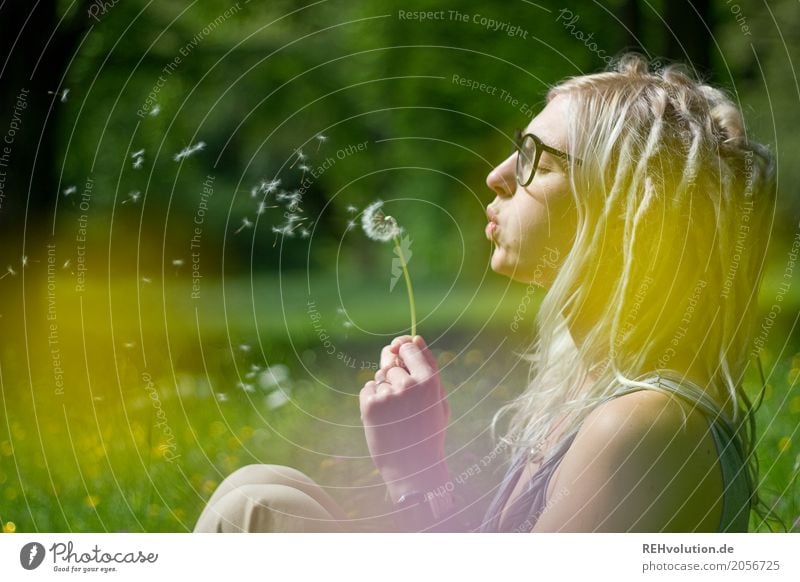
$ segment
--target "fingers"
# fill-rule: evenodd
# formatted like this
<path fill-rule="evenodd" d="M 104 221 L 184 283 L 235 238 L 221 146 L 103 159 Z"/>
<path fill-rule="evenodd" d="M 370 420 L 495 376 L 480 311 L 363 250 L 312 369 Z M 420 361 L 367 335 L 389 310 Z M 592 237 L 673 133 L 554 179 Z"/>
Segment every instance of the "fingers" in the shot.
<path fill-rule="evenodd" d="M 397 357 L 395 353 L 391 350 L 391 345 L 387 345 L 382 349 L 380 359 L 380 364 L 381 368 L 387 367 L 392 365 L 396 365 L 397 361 Z"/>
<path fill-rule="evenodd" d="M 410 374 L 414 379 L 421 382 L 427 380 L 436 373 L 435 369 L 431 366 L 430 361 L 424 354 L 416 342 L 409 342 L 400 346 L 400 355 Z"/>
<path fill-rule="evenodd" d="M 390 391 L 391 387 L 389 384 L 379 384 L 372 380 L 367 382 L 359 393 L 359 397 L 362 421 L 365 413 L 373 403 L 379 402 L 385 399 L 385 395 Z"/>
<path fill-rule="evenodd" d="M 404 335 L 393 339 L 389 347 L 394 354 L 398 354 L 399 348 L 402 344 L 412 341 L 412 336 L 408 335 Z"/>
<path fill-rule="evenodd" d="M 414 336 L 414 342 L 418 345 L 428 361 L 429 365 L 433 370 L 438 371 L 438 366 L 435 358 L 432 352 L 428 348 L 427 344 L 421 336 L 417 335 L 418 336 Z"/>
<path fill-rule="evenodd" d="M 434 370 L 438 370 L 438 366 L 435 358 L 428 348 L 426 343 L 422 337 L 418 335 L 415 336 L 406 335 L 395 338 L 389 346 L 391 352 L 399 355 L 400 348 L 407 343 L 415 342 L 420 347 L 429 363 L 429 366 Z M 400 364 L 403 364 L 401 357 L 400 360 Z"/>
<path fill-rule="evenodd" d="M 408 372 L 404 368 L 398 367 L 391 367 L 386 374 L 386 381 L 391 383 L 394 388 L 399 391 L 405 388 L 412 382 L 412 378 Z"/>

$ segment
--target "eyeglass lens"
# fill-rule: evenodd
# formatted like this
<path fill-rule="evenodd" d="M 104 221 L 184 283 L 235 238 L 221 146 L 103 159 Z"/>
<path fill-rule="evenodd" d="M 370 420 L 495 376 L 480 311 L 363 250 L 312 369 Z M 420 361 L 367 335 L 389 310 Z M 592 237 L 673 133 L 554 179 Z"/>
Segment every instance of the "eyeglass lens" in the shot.
<path fill-rule="evenodd" d="M 517 179 L 521 185 L 525 185 L 530 182 L 534 168 L 534 164 L 536 156 L 536 142 L 529 134 L 519 143 L 516 169 Z"/>

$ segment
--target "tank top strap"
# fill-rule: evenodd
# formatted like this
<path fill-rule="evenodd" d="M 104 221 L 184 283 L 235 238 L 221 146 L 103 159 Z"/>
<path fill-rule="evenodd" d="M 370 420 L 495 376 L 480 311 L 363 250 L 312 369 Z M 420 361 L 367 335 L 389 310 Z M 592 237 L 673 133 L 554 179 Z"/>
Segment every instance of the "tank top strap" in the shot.
<path fill-rule="evenodd" d="M 682 378 L 680 382 L 659 373 L 654 373 L 637 379 L 643 384 L 628 386 L 623 386 L 605 398 L 610 399 L 626 394 L 645 389 L 652 389 L 673 394 L 679 397 L 702 410 L 714 424 L 721 424 L 727 433 L 732 434 L 734 425 L 728 414 L 718 406 L 716 402 L 700 387 L 689 379 Z"/>
<path fill-rule="evenodd" d="M 749 516 L 750 485 L 741 445 L 735 435 L 734 425 L 729 417 L 708 395 L 704 390 L 688 379 L 675 380 L 658 373 L 638 379 L 642 382 L 652 381 L 654 385 L 624 386 L 607 397 L 611 398 L 643 389 L 654 389 L 670 392 L 700 408 L 706 414 L 718 454 L 723 484 L 723 498 L 722 513 L 718 531 L 747 531 Z"/>

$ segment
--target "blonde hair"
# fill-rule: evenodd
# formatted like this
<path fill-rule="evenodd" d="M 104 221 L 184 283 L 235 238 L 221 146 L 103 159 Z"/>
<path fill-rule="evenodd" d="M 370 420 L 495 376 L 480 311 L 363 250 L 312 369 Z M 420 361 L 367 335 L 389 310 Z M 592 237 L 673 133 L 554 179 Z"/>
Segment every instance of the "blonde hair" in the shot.
<path fill-rule="evenodd" d="M 533 459 L 542 458 L 545 439 L 558 420 L 565 439 L 597 404 L 625 386 L 665 390 L 647 379 L 657 374 L 676 378 L 681 385 L 690 384 L 685 371 L 671 368 L 670 361 L 682 358 L 703 370 L 709 390 L 733 426 L 745 456 L 754 510 L 759 503 L 755 486 L 759 468 L 754 450 L 753 408 L 742 386 L 757 318 L 757 300 L 776 196 L 775 160 L 768 148 L 747 138 L 741 112 L 725 92 L 693 78 L 681 64 L 670 64 L 651 73 L 647 59 L 636 53 L 624 53 L 605 72 L 569 78 L 548 90 L 547 101 L 568 93 L 570 112 L 567 117 L 567 152 L 582 164 L 570 163 L 569 177 L 579 220 L 573 245 L 542 301 L 536 317 L 537 336 L 524 358 L 532 363 L 526 390 L 497 411 L 490 426 L 495 439 L 500 418 L 511 416 L 503 441 L 513 450 L 523 449 Z M 592 323 L 578 343 L 570 336 L 570 326 L 579 312 Z M 686 390 L 685 396 L 695 401 L 696 391 Z M 584 384 L 590 374 L 593 381 L 587 391 Z"/>

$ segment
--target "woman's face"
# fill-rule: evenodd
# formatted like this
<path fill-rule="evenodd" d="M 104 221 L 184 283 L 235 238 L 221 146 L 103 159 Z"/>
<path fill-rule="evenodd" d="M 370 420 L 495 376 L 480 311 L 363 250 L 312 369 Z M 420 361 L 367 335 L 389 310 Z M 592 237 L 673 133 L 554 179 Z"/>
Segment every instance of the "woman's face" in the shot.
<path fill-rule="evenodd" d="M 515 178 L 517 153 L 512 154 L 492 170 L 487 177 L 486 183 L 497 195 L 486 211 L 490 219 L 485 235 L 495 244 L 490 264 L 494 271 L 521 282 L 548 287 L 553 280 L 574 239 L 577 221 L 577 213 L 571 194 L 566 164 L 556 156 L 543 151 L 533 181 L 526 187 L 519 186 Z M 534 133 L 545 144 L 561 151 L 566 151 L 566 122 L 568 95 L 558 95 L 527 125 L 523 133 Z"/>

